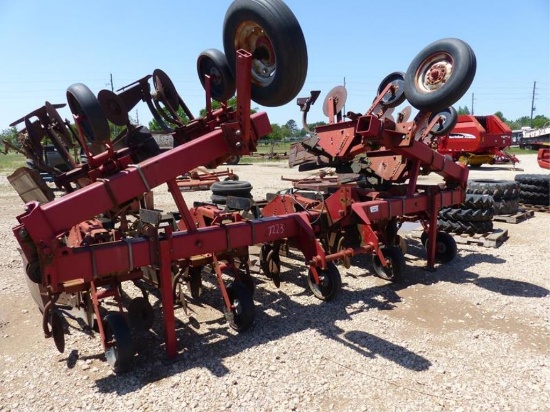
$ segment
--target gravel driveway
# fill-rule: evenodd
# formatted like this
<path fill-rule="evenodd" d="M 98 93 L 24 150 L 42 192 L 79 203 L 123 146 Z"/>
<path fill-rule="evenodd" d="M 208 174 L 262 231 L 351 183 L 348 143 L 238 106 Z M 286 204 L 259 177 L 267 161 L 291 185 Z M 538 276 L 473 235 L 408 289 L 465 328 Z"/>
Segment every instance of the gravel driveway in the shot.
<path fill-rule="evenodd" d="M 495 227 L 508 230 L 509 238 L 498 249 L 459 244 L 459 257 L 433 272 L 424 270 L 425 253 L 418 240 L 408 238 L 406 281 L 395 285 L 372 276 L 367 256 L 355 257 L 349 270 L 342 267 L 343 291 L 334 301 L 325 303 L 314 298 L 308 288 L 303 264 L 298 256 L 283 257 L 283 282 L 279 290 L 263 275 L 255 272 L 257 320 L 251 330 L 239 335 L 227 327 L 219 310 L 219 291 L 213 286 L 205 292 L 203 308 L 176 309 L 179 356 L 172 362 L 165 358 L 162 322 L 158 320 L 150 332 L 136 336 L 135 368 L 126 374 L 115 375 L 105 361 L 99 337 L 82 332 L 76 321 L 70 319 L 64 354 L 58 353 L 51 339 L 43 339 L 41 317 L 26 289 L 22 265 L 11 230 L 24 207 L 4 176 L 0 176 L 0 255 L 0 411 L 42 410 L 291 411 L 400 411 L 475 410 L 550 411 L 550 241 L 550 213 L 537 212 L 533 217 L 518 224 L 495 222 Z M 280 177 L 295 177 L 299 174 L 282 163 L 241 164 L 233 168 L 242 180 L 252 182 L 254 198 L 264 198 L 266 193 L 291 186 Z M 485 166 L 470 173 L 471 178 L 513 179 L 516 173 L 546 173 L 536 165 L 535 155 L 520 156 L 519 172 L 508 166 Z M 163 187 L 155 190 L 156 207 L 174 209 Z M 186 200 L 209 200 L 209 191 L 184 193 Z M 152 295 L 151 300 L 160 318 L 160 302 Z"/>

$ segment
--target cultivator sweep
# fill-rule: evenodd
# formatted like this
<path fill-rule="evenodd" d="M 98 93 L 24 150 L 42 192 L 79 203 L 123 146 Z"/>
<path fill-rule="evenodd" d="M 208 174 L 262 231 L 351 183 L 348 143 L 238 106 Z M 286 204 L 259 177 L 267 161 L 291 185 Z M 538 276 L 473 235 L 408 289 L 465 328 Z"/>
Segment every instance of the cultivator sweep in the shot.
<path fill-rule="evenodd" d="M 318 127 L 302 148 L 342 170 L 355 170 L 369 186 L 341 184 L 331 195 L 294 193 L 276 195 L 255 216 L 205 203 L 188 208 L 177 179 L 200 166 L 214 168 L 234 156 L 248 155 L 255 150 L 258 139 L 272 131 L 266 112 L 250 114 L 251 99 L 265 106 L 279 106 L 293 100 L 305 81 L 308 51 L 297 19 L 282 1 L 235 0 L 229 8 L 224 21 L 224 52 L 209 48 L 198 57 L 197 70 L 206 93 L 206 116 L 195 118 L 164 71 L 157 70 L 115 93 L 104 89 L 95 96 L 83 83 L 69 86 L 66 97 L 75 124 L 62 120 L 56 110 L 63 106 L 48 103 L 14 123 L 24 122 L 23 138 L 41 168 L 38 153 L 45 136 L 62 152 L 68 170 L 53 169 L 55 185 L 67 193 L 55 198 L 35 170 L 19 169 L 9 179 L 27 205 L 13 231 L 21 249 L 29 285 L 43 314 L 43 327 L 46 337 L 53 337 L 59 351 L 64 351 L 63 310 L 67 307 L 82 309 L 86 323 L 99 331 L 107 360 L 117 372 L 130 368 L 134 354 L 130 324 L 137 329 L 151 329 L 154 312 L 148 297 L 148 287 L 159 288 L 167 355 L 177 356 L 174 299 L 179 297 L 185 306 L 181 283 L 187 283 L 193 299 L 200 296 L 202 268 L 208 264 L 215 274 L 228 324 L 237 331 L 247 330 L 254 320 L 253 285 L 248 264 L 248 246 L 261 245 L 261 266 L 276 282 L 280 281 L 279 249 L 288 243 L 299 249 L 309 270 L 308 283 L 314 295 L 326 301 L 337 295 L 341 281 L 335 261 L 346 263 L 356 253 L 372 253 L 378 274 L 391 280 L 398 277 L 402 255 L 396 254 L 398 224 L 408 219 L 420 220 L 425 224 L 430 269 L 436 259 L 447 260 L 451 254 L 435 248 L 453 246 L 435 230 L 438 208 L 462 202 L 468 171 L 434 152 L 422 141 L 447 130 L 449 121 L 446 109 L 464 94 L 475 73 L 475 57 L 467 45 L 457 40 L 444 42 L 412 64 L 406 75 L 394 74 L 385 79 L 371 108 L 363 115 L 348 113 L 349 121 L 342 121 L 342 87 L 331 93 L 326 101 L 329 125 Z M 174 137 L 174 148 L 162 153 L 148 129 L 130 123 L 128 113 L 139 101 L 145 101 L 158 123 Z M 165 183 L 177 210 L 164 212 L 153 208 L 152 190 Z M 406 96 L 421 112 L 409 123 L 402 112 L 396 122 L 389 117 L 389 110 L 403 102 Z M 445 187 L 420 186 L 416 182 L 419 173 L 433 171 L 445 177 Z M 125 307 L 122 299 L 124 282 L 131 282 L 143 292 Z M 106 312 L 105 298 L 115 299 L 117 310 Z M 303 100 L 304 118 L 315 97 Z M 109 121 L 123 130 L 111 137 Z M 224 103 L 237 92 L 236 108 Z M 220 109 L 212 110 L 212 99 L 222 102 Z"/>

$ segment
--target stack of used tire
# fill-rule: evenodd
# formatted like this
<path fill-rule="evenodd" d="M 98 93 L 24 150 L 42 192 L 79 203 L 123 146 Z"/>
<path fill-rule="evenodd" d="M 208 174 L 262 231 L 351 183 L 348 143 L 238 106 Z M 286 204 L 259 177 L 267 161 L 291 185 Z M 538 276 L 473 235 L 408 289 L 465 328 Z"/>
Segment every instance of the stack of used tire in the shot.
<path fill-rule="evenodd" d="M 227 196 L 231 196 L 235 197 L 252 199 L 251 191 L 253 186 L 247 181 L 230 180 L 225 181 L 215 182 L 211 187 L 212 194 L 211 199 L 214 204 L 225 205 L 227 201 Z"/>
<path fill-rule="evenodd" d="M 530 205 L 550 206 L 550 175 L 546 174 L 519 174 L 515 176 L 515 180 L 519 185 L 519 202 L 523 204 Z"/>
<path fill-rule="evenodd" d="M 516 181 L 500 180 L 470 180 L 467 185 L 465 202 L 456 207 L 444 208 L 441 209 L 438 216 L 438 224 L 439 230 L 452 233 L 461 234 L 482 234 L 490 232 L 494 229 L 492 220 L 495 215 L 506 215 L 513 214 L 518 212 L 520 199 L 520 189 L 519 185 Z"/>
<path fill-rule="evenodd" d="M 466 193 L 488 195 L 493 197 L 494 203 L 494 215 L 507 215 L 517 213 L 519 208 L 519 194 L 520 190 L 519 185 L 516 181 L 504 180 L 488 180 L 469 180 Z"/>
<path fill-rule="evenodd" d="M 438 230 L 449 233 L 462 234 L 467 234 L 486 233 L 493 230 L 493 224 L 492 219 L 494 215 L 494 201 L 492 196 L 481 194 L 466 194 L 464 202 L 458 206 L 442 208 L 439 212 L 438 217 Z"/>

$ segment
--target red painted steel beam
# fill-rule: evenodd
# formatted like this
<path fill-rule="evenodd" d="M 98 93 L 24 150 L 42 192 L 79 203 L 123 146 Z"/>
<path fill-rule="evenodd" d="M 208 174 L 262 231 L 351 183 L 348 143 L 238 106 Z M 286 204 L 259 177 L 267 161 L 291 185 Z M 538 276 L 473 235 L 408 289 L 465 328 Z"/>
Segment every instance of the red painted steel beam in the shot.
<path fill-rule="evenodd" d="M 24 225 L 34 243 L 50 244 L 56 236 L 69 230 L 73 225 L 116 207 L 178 176 L 206 163 L 212 159 L 222 157 L 234 149 L 228 145 L 228 139 L 238 139 L 240 131 L 239 123 L 230 123 L 205 135 L 152 158 L 130 167 L 112 176 L 107 177 L 44 205 L 28 204 L 26 213 L 17 217 L 18 221 Z M 256 139 L 271 132 L 271 127 L 266 113 L 258 113 L 251 116 L 252 130 Z"/>
<path fill-rule="evenodd" d="M 317 258 L 323 261 L 325 256 L 318 256 L 320 251 L 306 212 L 286 215 L 200 228 L 193 232 L 187 231 L 175 231 L 167 238 L 160 237 L 159 244 L 169 243 L 170 255 L 154 259 L 157 244 L 146 238 L 135 238 L 81 247 L 60 247 L 54 251 L 49 263 L 44 266 L 42 275 L 54 292 L 64 290 L 63 283 L 80 280 L 84 283 L 119 272 L 124 273 L 142 267 L 162 263 L 164 258 L 168 257 L 169 261 L 188 258 L 200 255 L 224 252 L 229 250 L 266 242 L 271 242 L 285 238 L 294 238 L 307 261 Z M 164 246 L 160 246 L 161 254 Z"/>

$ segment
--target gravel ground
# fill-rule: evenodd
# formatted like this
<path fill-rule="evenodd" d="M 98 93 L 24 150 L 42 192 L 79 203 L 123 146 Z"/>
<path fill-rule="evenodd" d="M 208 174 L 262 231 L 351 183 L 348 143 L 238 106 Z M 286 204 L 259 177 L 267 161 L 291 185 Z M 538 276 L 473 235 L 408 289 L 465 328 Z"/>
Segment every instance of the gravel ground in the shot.
<path fill-rule="evenodd" d="M 406 281 L 394 285 L 373 276 L 366 255 L 354 258 L 350 269 L 341 268 L 343 291 L 333 302 L 322 303 L 310 294 L 301 261 L 283 257 L 283 282 L 279 290 L 261 274 L 255 273 L 257 319 L 251 330 L 239 335 L 226 326 L 219 311 L 207 305 L 219 306 L 219 292 L 213 287 L 206 291 L 200 316 L 186 315 L 181 308 L 176 311 L 179 356 L 172 362 L 165 358 L 161 320 L 157 321 L 150 332 L 136 336 L 135 369 L 125 374 L 115 375 L 105 361 L 98 335 L 83 333 L 75 321 L 69 319 L 65 353 L 58 353 L 51 339 L 42 338 L 41 317 L 27 291 L 21 263 L 11 231 L 24 205 L 1 175 L 0 257 L 0 410 L 87 410 L 284 411 L 474 410 L 550 411 L 550 273 L 548 269 L 550 213 L 535 213 L 534 217 L 518 224 L 495 222 L 495 227 L 509 230 L 509 238 L 498 249 L 459 244 L 459 257 L 433 272 L 424 271 L 425 253 L 415 238 L 408 238 Z M 280 177 L 295 177 L 299 174 L 282 163 L 241 164 L 233 168 L 241 179 L 252 182 L 254 198 L 264 198 L 266 193 L 291 186 Z M 510 166 L 486 166 L 471 172 L 471 178 L 511 179 L 517 173 L 547 173 L 536 165 L 535 156 L 521 156 L 520 172 L 512 170 Z M 156 190 L 156 206 L 173 210 L 163 187 Z M 209 191 L 185 193 L 186 200 L 209 200 Z M 156 311 L 160 318 L 159 301 L 151 295 Z"/>

